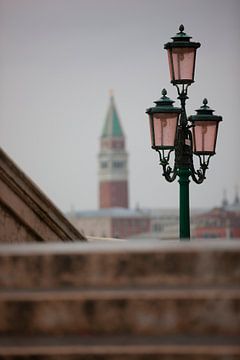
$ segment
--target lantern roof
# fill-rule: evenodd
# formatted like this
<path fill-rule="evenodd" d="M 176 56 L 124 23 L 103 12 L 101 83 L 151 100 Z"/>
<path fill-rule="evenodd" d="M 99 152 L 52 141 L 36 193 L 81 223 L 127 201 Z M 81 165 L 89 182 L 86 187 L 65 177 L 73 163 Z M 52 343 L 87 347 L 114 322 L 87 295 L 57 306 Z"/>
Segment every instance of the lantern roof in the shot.
<path fill-rule="evenodd" d="M 203 100 L 203 104 L 200 108 L 196 110 L 198 116 L 199 115 L 212 115 L 214 111 L 214 110 L 210 108 L 207 104 L 208 104 L 208 101 L 205 97 Z"/>
<path fill-rule="evenodd" d="M 181 111 L 181 109 L 173 106 L 174 101 L 170 99 L 170 98 L 166 96 L 167 94 L 167 93 L 166 89 L 163 89 L 162 92 L 162 97 L 158 100 L 157 100 L 153 102 L 157 105 L 154 107 L 150 108 L 146 110 L 146 113 L 150 114 L 153 113 L 158 113 L 163 112 L 161 113 L 168 112 L 175 112 L 180 113 Z"/>
<path fill-rule="evenodd" d="M 222 117 L 217 115 L 215 115 L 213 114 L 214 110 L 210 108 L 207 104 L 208 104 L 208 101 L 205 97 L 203 100 L 203 104 L 198 110 L 197 108 L 196 113 L 198 114 L 190 116 L 189 119 L 192 123 L 192 121 L 203 120 L 210 121 L 208 120 L 218 121 L 222 121 Z"/>
<path fill-rule="evenodd" d="M 193 42 L 189 40 L 192 38 L 192 37 L 185 33 L 184 30 L 184 26 L 180 24 L 179 31 L 175 36 L 171 37 L 171 38 L 173 41 L 165 44 L 164 47 L 166 49 L 178 47 L 185 47 L 198 48 L 202 45 L 198 42 Z"/>
<path fill-rule="evenodd" d="M 192 37 L 185 33 L 184 30 L 184 25 L 181 24 L 179 28 L 179 32 L 174 36 L 170 38 L 173 39 L 175 41 L 189 41 Z"/>

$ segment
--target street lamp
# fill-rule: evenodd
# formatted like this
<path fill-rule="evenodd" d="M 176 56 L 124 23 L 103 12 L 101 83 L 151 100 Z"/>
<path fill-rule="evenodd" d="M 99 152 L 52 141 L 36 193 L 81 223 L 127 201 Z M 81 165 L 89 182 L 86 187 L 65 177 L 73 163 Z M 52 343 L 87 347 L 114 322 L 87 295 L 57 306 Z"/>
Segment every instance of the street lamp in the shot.
<path fill-rule="evenodd" d="M 196 54 L 197 49 L 201 46 L 200 43 L 190 41 L 191 37 L 184 32 L 184 27 L 182 24 L 176 36 L 172 37 L 173 41 L 165 44 L 164 47 L 168 51 L 168 55 L 171 83 L 176 87 L 181 106 L 180 108 L 173 106 L 174 101 L 168 98 L 166 90 L 162 89 L 162 97 L 153 103 L 157 105 L 146 110 L 149 118 L 152 148 L 158 152 L 160 160 L 160 164 L 163 169 L 163 175 L 168 182 L 173 182 L 178 175 L 180 187 L 180 214 L 179 218 L 180 232 L 180 239 L 190 239 L 189 193 L 190 176 L 195 183 L 200 184 L 206 179 L 205 175 L 208 168 L 210 159 L 215 153 L 216 144 L 219 122 L 222 121 L 222 117 L 213 114 L 214 110 L 209 107 L 207 99 L 203 99 L 203 105 L 196 111 L 196 115 L 187 117 L 185 104 L 188 97 L 188 88 L 194 81 Z M 194 165 L 193 154 L 199 159 L 199 168 L 196 170 Z M 170 165 L 171 156 L 174 152 L 174 165 Z"/>

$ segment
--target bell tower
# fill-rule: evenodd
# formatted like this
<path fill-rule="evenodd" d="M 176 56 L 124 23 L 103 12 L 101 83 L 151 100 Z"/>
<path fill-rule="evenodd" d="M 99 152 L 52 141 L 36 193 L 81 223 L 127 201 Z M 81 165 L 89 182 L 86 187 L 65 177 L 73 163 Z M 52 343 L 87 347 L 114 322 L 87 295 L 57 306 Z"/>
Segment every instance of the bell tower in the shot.
<path fill-rule="evenodd" d="M 100 151 L 98 156 L 99 176 L 99 208 L 110 208 L 117 207 L 128 208 L 128 167 L 127 165 L 128 155 L 125 149 L 125 138 L 118 114 L 116 108 L 112 92 L 110 95 L 110 102 L 100 140 Z"/>

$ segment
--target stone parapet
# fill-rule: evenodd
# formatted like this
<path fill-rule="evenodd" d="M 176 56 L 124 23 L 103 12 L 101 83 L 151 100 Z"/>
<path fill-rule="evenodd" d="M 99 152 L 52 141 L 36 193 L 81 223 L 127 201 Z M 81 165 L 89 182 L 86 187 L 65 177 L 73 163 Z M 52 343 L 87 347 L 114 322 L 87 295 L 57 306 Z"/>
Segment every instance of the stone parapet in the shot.
<path fill-rule="evenodd" d="M 66 287 L 77 287 L 156 286 L 168 287 L 177 285 L 183 287 L 222 286 L 240 286 L 240 242 L 235 241 L 195 241 L 184 243 L 176 241 L 113 241 L 97 243 L 96 239 L 93 243 L 70 244 L 40 244 L 0 245 L 0 264 L 1 268 L 0 277 L 0 289 L 17 288 L 26 288 L 46 289 Z"/>

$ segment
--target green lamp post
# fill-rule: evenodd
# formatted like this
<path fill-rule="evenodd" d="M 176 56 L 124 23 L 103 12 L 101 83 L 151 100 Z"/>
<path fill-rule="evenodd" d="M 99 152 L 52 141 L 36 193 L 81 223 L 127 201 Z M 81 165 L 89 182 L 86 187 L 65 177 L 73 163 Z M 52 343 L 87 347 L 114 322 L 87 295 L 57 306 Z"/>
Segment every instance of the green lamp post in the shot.
<path fill-rule="evenodd" d="M 147 109 L 146 112 L 149 116 L 150 130 L 151 134 L 152 148 L 158 152 L 163 171 L 163 175 L 168 182 L 173 182 L 178 176 L 178 181 L 180 185 L 180 208 L 179 221 L 180 239 L 190 239 L 189 185 L 191 177 L 195 183 L 200 184 L 206 179 L 205 175 L 208 168 L 210 159 L 215 153 L 216 144 L 219 122 L 222 121 L 222 116 L 213 115 L 213 111 L 207 104 L 207 99 L 203 99 L 203 105 L 200 109 L 196 110 L 197 114 L 187 117 L 185 104 L 188 97 L 188 88 L 194 81 L 196 57 L 196 50 L 200 47 L 200 43 L 190 41 L 191 37 L 185 33 L 183 25 L 181 25 L 176 36 L 172 37 L 173 41 L 165 44 L 164 48 L 168 50 L 168 55 L 171 83 L 176 87 L 181 106 L 180 108 L 173 106 L 174 101 L 168 98 L 166 90 L 163 89 L 161 98 L 155 102 L 156 106 Z M 193 154 L 199 159 L 199 168 L 196 170 L 194 165 Z M 174 163 L 171 167 L 170 163 L 172 154 L 174 154 Z"/>

